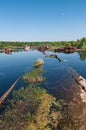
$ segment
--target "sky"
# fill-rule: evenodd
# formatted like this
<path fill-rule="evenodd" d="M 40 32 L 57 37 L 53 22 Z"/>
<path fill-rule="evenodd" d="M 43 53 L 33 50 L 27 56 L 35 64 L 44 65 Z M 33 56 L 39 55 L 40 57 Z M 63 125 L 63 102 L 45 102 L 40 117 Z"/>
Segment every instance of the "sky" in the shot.
<path fill-rule="evenodd" d="M 67 41 L 81 39 L 81 38 L 86 36 L 86 0 L 0 0 L 0 41 Z"/>

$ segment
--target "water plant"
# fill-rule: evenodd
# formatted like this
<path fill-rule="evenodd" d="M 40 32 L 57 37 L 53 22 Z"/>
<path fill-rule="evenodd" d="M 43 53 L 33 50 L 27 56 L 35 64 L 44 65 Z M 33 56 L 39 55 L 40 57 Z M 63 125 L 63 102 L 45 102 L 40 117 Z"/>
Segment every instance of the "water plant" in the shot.
<path fill-rule="evenodd" d="M 61 118 L 61 114 L 59 110 L 61 109 L 59 105 L 59 102 L 56 101 L 56 98 L 51 95 L 47 93 L 45 89 L 39 87 L 35 87 L 31 85 L 32 86 L 27 86 L 27 88 L 23 88 L 23 87 L 19 89 L 20 90 L 14 92 L 13 99 L 11 99 L 9 107 L 7 107 L 7 108 L 3 114 L 0 118 L 0 129 L 3 130 L 11 130 L 9 129 L 16 130 L 39 130 L 37 129 L 44 130 L 52 130 L 52 128 L 56 129 L 60 118 Z M 11 104 L 12 101 L 12 106 Z"/>
<path fill-rule="evenodd" d="M 40 69 L 35 69 L 30 72 L 25 73 L 24 77 L 23 75 L 23 79 L 25 82 L 34 83 L 32 84 L 37 83 L 41 83 L 45 81 L 45 79 L 42 75 L 44 72 L 42 68 L 38 68 Z"/>

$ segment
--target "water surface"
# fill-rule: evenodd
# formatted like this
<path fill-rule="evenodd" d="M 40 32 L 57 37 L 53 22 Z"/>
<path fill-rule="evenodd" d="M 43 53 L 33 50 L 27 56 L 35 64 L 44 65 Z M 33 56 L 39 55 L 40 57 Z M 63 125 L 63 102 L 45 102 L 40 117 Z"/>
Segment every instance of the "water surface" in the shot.
<path fill-rule="evenodd" d="M 85 78 L 86 78 L 86 63 L 85 56 L 86 54 L 80 54 L 76 53 L 68 54 L 59 53 L 49 52 L 47 52 L 47 50 L 45 55 L 40 52 L 36 50 L 32 50 L 34 51 L 30 51 L 24 52 L 25 51 L 19 52 L 13 52 L 11 55 L 0 53 L 0 96 L 2 96 L 4 92 L 8 89 L 19 76 L 24 74 L 25 72 L 30 71 L 33 69 L 33 64 L 38 58 L 42 58 L 44 61 L 43 70 L 45 70 L 45 73 L 42 75 L 46 78 L 46 82 L 42 85 L 47 91 L 58 99 L 62 99 L 66 101 L 68 104 L 67 108 L 65 108 L 63 113 L 64 115 L 64 119 L 60 122 L 59 127 L 59 129 L 66 130 L 85 130 L 86 111 L 86 103 L 84 102 L 83 101 L 80 95 L 81 91 L 80 87 L 79 86 L 76 82 L 72 76 L 71 68 L 77 72 Z M 60 58 L 65 60 L 67 60 L 63 62 L 59 62 L 58 60 L 59 59 L 46 57 L 46 55 L 52 55 L 50 54 L 54 54 L 56 55 Z M 22 79 L 17 85 L 15 89 L 17 89 L 23 85 Z"/>

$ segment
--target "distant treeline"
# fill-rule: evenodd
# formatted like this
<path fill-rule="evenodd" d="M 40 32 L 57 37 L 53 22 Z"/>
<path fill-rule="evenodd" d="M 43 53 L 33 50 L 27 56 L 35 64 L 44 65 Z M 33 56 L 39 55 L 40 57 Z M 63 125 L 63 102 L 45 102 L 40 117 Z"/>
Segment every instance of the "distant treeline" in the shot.
<path fill-rule="evenodd" d="M 62 41 L 48 42 L 50 41 L 43 42 L 45 41 L 41 42 L 10 42 L 6 41 L 8 42 L 1 41 L 0 44 L 0 48 L 8 48 L 11 47 L 9 48 L 23 47 L 26 45 L 31 46 L 38 46 L 47 45 L 52 48 L 53 47 L 59 47 L 70 46 L 74 47 L 81 48 L 84 50 L 86 50 L 86 38 L 84 38 L 86 37 L 82 38 L 76 41 Z"/>

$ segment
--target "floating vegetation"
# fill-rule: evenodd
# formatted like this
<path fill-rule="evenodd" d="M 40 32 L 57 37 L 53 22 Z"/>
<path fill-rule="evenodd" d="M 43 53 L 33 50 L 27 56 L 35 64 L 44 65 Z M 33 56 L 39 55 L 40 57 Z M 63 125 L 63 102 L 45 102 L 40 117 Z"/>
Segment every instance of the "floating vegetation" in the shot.
<path fill-rule="evenodd" d="M 43 72 L 45 72 L 41 69 L 36 69 L 32 70 L 32 71 L 27 73 L 23 76 L 23 80 L 26 82 L 33 83 L 41 83 L 45 81 L 45 79 L 42 75 Z"/>
<path fill-rule="evenodd" d="M 35 67 L 39 67 L 44 64 L 44 61 L 42 59 L 38 59 L 35 61 L 33 66 Z"/>

